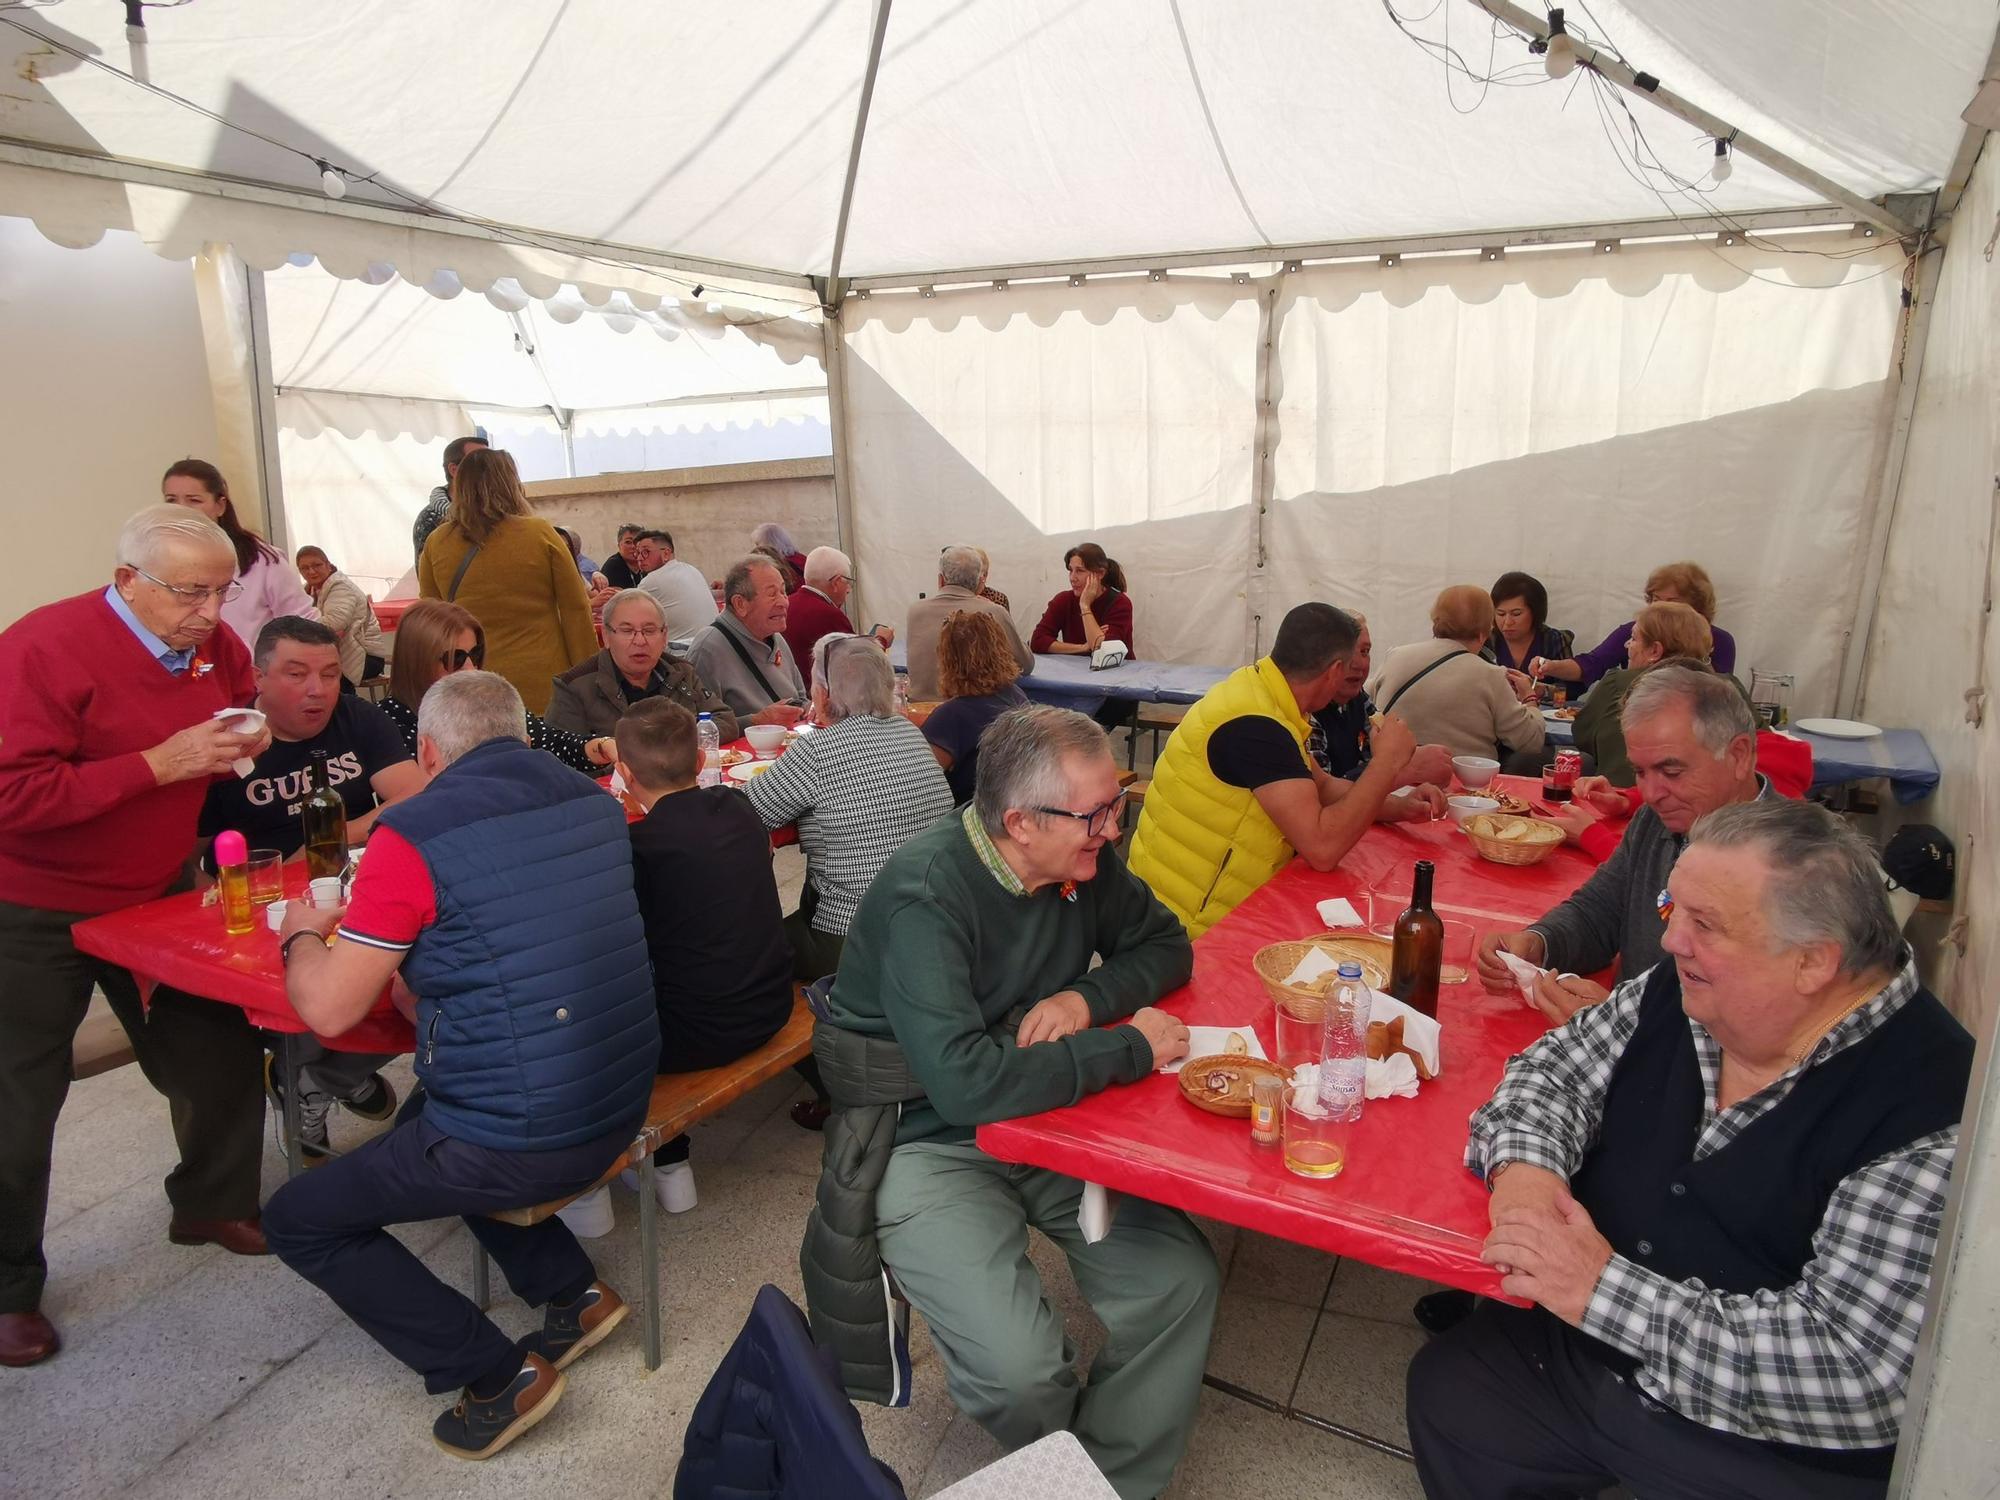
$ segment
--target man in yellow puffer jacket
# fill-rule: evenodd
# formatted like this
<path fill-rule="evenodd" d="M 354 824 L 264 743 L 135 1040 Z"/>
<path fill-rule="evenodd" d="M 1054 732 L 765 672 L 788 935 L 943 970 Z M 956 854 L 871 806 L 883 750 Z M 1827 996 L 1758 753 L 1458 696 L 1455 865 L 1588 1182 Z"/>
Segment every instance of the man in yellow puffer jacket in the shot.
<path fill-rule="evenodd" d="M 1292 609 L 1281 624 L 1270 655 L 1231 674 L 1192 707 L 1161 755 L 1133 840 L 1127 864 L 1183 923 L 1191 937 L 1198 937 L 1286 865 L 1297 851 L 1317 870 L 1332 869 L 1373 821 L 1434 818 L 1445 810 L 1442 790 L 1426 784 L 1396 798 L 1389 797 L 1417 745 L 1404 721 L 1389 715 L 1373 735 L 1373 760 L 1353 783 L 1328 776 L 1305 753 L 1312 713 L 1332 701 L 1360 635 L 1352 617 L 1328 604 L 1306 603 Z"/>

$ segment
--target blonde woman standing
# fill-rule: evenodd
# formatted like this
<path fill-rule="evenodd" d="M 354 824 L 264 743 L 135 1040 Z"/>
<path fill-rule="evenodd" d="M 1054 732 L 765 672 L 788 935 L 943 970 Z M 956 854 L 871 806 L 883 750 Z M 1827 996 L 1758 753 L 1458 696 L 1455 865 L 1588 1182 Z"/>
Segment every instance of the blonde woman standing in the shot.
<path fill-rule="evenodd" d="M 532 514 L 512 457 L 502 449 L 468 451 L 452 481 L 449 517 L 427 540 L 418 565 L 419 595 L 459 604 L 477 618 L 485 637 L 485 669 L 503 676 L 517 689 L 530 714 L 545 713 L 555 677 L 592 657 L 598 649 L 588 592 L 567 546 L 551 524 Z"/>

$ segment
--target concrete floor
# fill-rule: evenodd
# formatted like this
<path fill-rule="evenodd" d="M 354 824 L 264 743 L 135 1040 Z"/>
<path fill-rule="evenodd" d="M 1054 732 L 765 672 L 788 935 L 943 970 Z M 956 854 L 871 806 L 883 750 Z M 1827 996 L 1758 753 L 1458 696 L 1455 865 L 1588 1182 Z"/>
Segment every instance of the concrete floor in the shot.
<path fill-rule="evenodd" d="M 45 1306 L 66 1340 L 59 1357 L 31 1370 L 0 1370 L 0 1497 L 254 1495 L 621 1497 L 670 1494 L 681 1436 L 694 1404 L 765 1281 L 803 1302 L 795 1258 L 819 1163 L 819 1138 L 791 1125 L 787 1107 L 803 1091 L 787 1074 L 695 1130 L 699 1208 L 661 1220 L 665 1363 L 650 1376 L 642 1367 L 636 1318 L 572 1370 L 562 1405 L 528 1437 L 489 1464 L 456 1463 L 431 1446 L 428 1426 L 444 1404 L 277 1262 L 169 1244 L 160 1181 L 175 1159 L 164 1103 L 131 1066 L 75 1086 L 58 1130 L 46 1247 L 52 1273 Z M 1227 1278 L 1208 1370 L 1282 1401 L 1301 1367 L 1295 1405 L 1404 1444 L 1403 1373 L 1422 1337 L 1408 1310 L 1429 1285 L 1222 1225 L 1208 1225 Z M 1208 1391 L 1171 1496 L 1311 1492 L 1328 1500 L 1422 1495 L 1409 1465 Z M 920 1318 L 913 1345 L 915 1402 L 905 1411 L 860 1408 L 870 1443 L 916 1497 L 929 1495 L 995 1459 L 999 1446 L 953 1408 Z M 614 1188 L 618 1227 L 588 1246 L 604 1277 L 624 1289 L 637 1281 L 636 1199 Z M 411 1225 L 403 1236 L 439 1274 L 469 1286 L 472 1242 L 459 1223 Z M 1086 1361 L 1102 1334 L 1059 1257 L 1038 1241 L 1037 1261 Z M 497 1285 L 496 1320 L 509 1332 L 527 1331 L 534 1318 Z M 334 1144 L 354 1145 L 376 1128 L 335 1113 Z M 790 896 L 801 874 L 796 851 L 783 852 L 779 871 Z M 275 1141 L 266 1152 L 266 1191 L 283 1180 Z M 410 1079 L 404 1062 L 389 1073 L 401 1091 Z"/>

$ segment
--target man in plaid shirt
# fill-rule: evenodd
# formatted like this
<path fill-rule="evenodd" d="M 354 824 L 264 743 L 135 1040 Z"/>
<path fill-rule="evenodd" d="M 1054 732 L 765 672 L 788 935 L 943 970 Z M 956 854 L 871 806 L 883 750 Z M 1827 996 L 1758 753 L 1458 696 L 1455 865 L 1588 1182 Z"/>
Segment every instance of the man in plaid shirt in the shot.
<path fill-rule="evenodd" d="M 1973 1041 L 1924 987 L 1889 911 L 1872 848 L 1840 819 L 1809 803 L 1767 800 L 1733 805 L 1703 817 L 1673 872 L 1664 960 L 1514 1059 L 1491 1101 L 1473 1116 L 1466 1160 L 1493 1192 L 1485 1259 L 1503 1272 L 1502 1291 L 1535 1307 L 1490 1303 L 1418 1354 L 1409 1374 L 1408 1418 L 1420 1476 L 1430 1498 L 1592 1493 L 1618 1482 L 1649 1495 L 1882 1496 L 1900 1426 L 1970 1070 Z"/>

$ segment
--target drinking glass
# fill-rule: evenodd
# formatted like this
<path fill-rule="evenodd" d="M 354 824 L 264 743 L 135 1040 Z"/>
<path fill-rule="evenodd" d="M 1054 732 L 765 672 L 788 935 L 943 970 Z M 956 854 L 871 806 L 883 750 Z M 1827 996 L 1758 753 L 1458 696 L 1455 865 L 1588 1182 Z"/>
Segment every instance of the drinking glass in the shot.
<path fill-rule="evenodd" d="M 1294 1088 L 1288 1091 L 1283 1124 L 1283 1153 L 1285 1166 L 1294 1174 L 1313 1179 L 1330 1179 L 1340 1174 L 1347 1163 L 1354 1120 L 1351 1114 L 1340 1114 L 1322 1106 L 1315 1093 Z"/>
<path fill-rule="evenodd" d="M 1392 937 L 1396 921 L 1412 902 L 1412 876 L 1407 870 L 1396 870 L 1384 875 L 1368 889 L 1368 931 L 1377 937 L 1388 939 Z"/>
<path fill-rule="evenodd" d="M 267 849 L 249 850 L 248 875 L 250 898 L 254 906 L 265 906 L 283 897 L 282 855 L 280 851 Z"/>
<path fill-rule="evenodd" d="M 1475 941 L 1475 928 L 1467 921 L 1444 918 L 1440 983 L 1445 984 L 1464 983 L 1471 973 Z"/>
<path fill-rule="evenodd" d="M 1316 1064 L 1320 1061 L 1324 1022 L 1324 1002 L 1294 999 L 1275 1002 L 1276 1061 L 1289 1075 L 1301 1064 Z"/>

